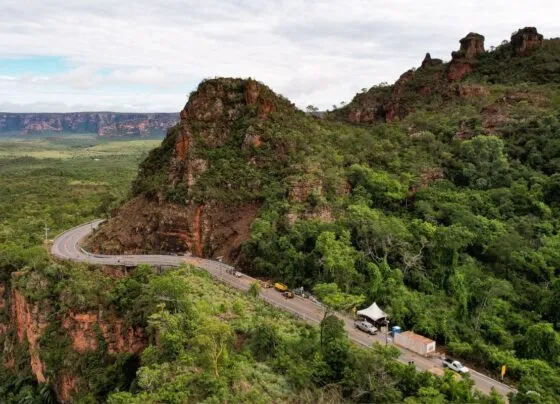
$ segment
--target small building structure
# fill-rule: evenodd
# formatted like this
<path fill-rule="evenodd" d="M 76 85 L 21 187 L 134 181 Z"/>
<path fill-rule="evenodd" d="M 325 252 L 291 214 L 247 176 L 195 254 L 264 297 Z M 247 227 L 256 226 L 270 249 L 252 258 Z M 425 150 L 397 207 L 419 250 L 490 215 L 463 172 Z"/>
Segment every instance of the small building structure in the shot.
<path fill-rule="evenodd" d="M 397 345 L 407 349 L 420 355 L 427 356 L 432 353 L 435 353 L 436 345 L 435 341 L 421 335 L 415 333 L 411 331 L 404 331 L 406 332 L 398 333 L 394 334 L 394 343 Z"/>
<path fill-rule="evenodd" d="M 364 317 L 368 319 L 374 323 L 383 323 L 387 320 L 388 314 L 386 313 L 374 302 L 372 305 L 365 309 L 357 311 L 356 315 Z"/>

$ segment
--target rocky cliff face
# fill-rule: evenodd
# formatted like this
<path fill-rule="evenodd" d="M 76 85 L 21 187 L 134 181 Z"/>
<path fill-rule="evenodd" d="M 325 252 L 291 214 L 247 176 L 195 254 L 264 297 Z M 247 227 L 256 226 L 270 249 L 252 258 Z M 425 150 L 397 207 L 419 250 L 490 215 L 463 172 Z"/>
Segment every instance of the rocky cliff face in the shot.
<path fill-rule="evenodd" d="M 231 262 L 238 260 L 241 246 L 250 236 L 250 227 L 265 200 L 272 195 L 294 205 L 300 205 L 298 212 L 286 217 L 291 222 L 296 217 L 316 218 L 320 220 L 331 220 L 331 212 L 312 208 L 311 200 L 325 197 L 322 168 L 309 162 L 312 144 L 319 143 L 316 138 L 310 141 L 306 125 L 313 125 L 317 122 L 296 109 L 291 103 L 262 84 L 253 80 L 221 78 L 203 82 L 192 95 L 180 115 L 182 120 L 167 135 L 160 148 L 154 150 L 140 166 L 139 175 L 133 185 L 134 198 L 120 208 L 89 242 L 88 248 L 94 251 L 135 253 L 144 252 L 189 252 L 197 256 L 211 257 L 222 256 Z"/>
<path fill-rule="evenodd" d="M 172 113 L 149 113 L 145 114 L 135 113 L 89 112 L 81 112 L 79 113 L 0 113 L 0 136 L 4 133 L 8 134 L 29 135 L 73 133 L 96 133 L 100 136 L 107 137 L 118 137 L 125 136 L 142 137 L 163 135 L 169 127 L 175 125 L 178 120 L 178 114 Z"/>
<path fill-rule="evenodd" d="M 45 329 L 49 323 L 48 318 L 51 313 L 48 307 L 42 307 L 38 304 L 29 304 L 21 293 L 13 289 L 11 297 L 11 317 L 17 338 L 17 343 L 22 344 L 27 343 L 29 347 L 30 363 L 32 372 L 39 383 L 46 383 L 45 368 L 40 358 L 40 339 Z"/>
<path fill-rule="evenodd" d="M 543 35 L 539 34 L 535 27 L 526 27 L 519 30 L 511 36 L 511 41 L 514 51 L 516 55 L 521 56 L 526 54 L 532 49 L 542 46 L 543 42 Z"/>
<path fill-rule="evenodd" d="M 263 186 L 258 178 L 250 179 L 242 185 L 238 185 L 239 179 L 251 171 L 256 177 L 263 162 L 259 160 L 259 148 L 271 148 L 271 143 L 263 140 L 263 134 L 268 126 L 269 116 L 280 109 L 292 114 L 297 111 L 290 103 L 275 94 L 265 86 L 253 80 L 229 79 L 217 79 L 203 82 L 180 113 L 181 120 L 177 126 L 170 130 L 160 149 L 156 150 L 140 167 L 140 174 L 133 187 L 137 197 L 121 207 L 118 213 L 100 231 L 91 242 L 91 248 L 97 251 L 116 252 L 164 251 L 189 252 L 198 256 L 218 256 L 233 257 L 238 254 L 241 243 L 249 237 L 251 223 L 258 213 L 261 201 L 253 195 Z M 233 153 L 239 156 L 234 167 L 224 167 L 226 153 Z M 159 181 L 162 186 L 152 187 L 153 181 Z"/>
<path fill-rule="evenodd" d="M 448 79 L 451 81 L 459 81 L 467 74 L 475 70 L 477 57 L 485 52 L 484 45 L 484 36 L 476 33 L 469 33 L 467 36 L 460 40 L 460 50 L 456 52 L 452 52 L 452 59 L 448 66 Z"/>
<path fill-rule="evenodd" d="M 3 366 L 9 370 L 16 371 L 15 351 L 24 347 L 26 351 L 23 356 L 29 358 L 28 365 L 32 374 L 38 383 L 48 383 L 53 386 L 59 400 L 64 403 L 71 402 L 72 394 L 78 390 L 81 380 L 67 368 L 72 364 L 64 363 L 62 369 L 50 370 L 43 356 L 45 351 L 45 336 L 47 328 L 57 322 L 60 323 L 59 333 L 63 331 L 69 343 L 69 349 L 81 354 L 98 350 L 101 341 L 108 356 L 124 353 L 139 354 L 147 345 L 147 336 L 144 330 L 140 327 L 130 325 L 110 311 L 95 311 L 79 312 L 69 311 L 65 313 L 58 312 L 53 302 L 45 301 L 37 302 L 29 301 L 18 288 L 9 289 L 3 282 L 0 286 L 0 342 L 3 342 L 2 350 L 4 361 Z M 22 273 L 15 272 L 11 275 L 15 283 Z"/>

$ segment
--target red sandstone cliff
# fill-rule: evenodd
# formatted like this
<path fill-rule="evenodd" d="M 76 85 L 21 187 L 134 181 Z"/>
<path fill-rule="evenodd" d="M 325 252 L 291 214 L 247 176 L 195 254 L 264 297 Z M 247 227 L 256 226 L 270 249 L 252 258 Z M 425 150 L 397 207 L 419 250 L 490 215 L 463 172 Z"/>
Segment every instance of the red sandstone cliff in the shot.
<path fill-rule="evenodd" d="M 467 74 L 475 70 L 477 57 L 485 52 L 484 45 L 484 36 L 476 33 L 469 33 L 468 35 L 460 40 L 460 50 L 456 52 L 452 52 L 452 59 L 448 66 L 448 79 L 451 81 L 459 81 Z"/>
<path fill-rule="evenodd" d="M 21 293 L 17 290 L 13 290 L 11 296 L 11 320 L 17 336 L 17 343 L 22 344 L 26 341 L 29 345 L 30 365 L 33 373 L 39 383 L 46 383 L 45 368 L 40 358 L 40 346 L 39 341 L 45 329 L 49 324 L 50 308 L 36 304 L 29 304 Z"/>
<path fill-rule="evenodd" d="M 182 200 L 170 202 L 161 192 L 150 192 L 140 195 L 120 208 L 115 216 L 95 236 L 89 246 L 96 251 L 136 253 L 142 251 L 162 251 L 189 252 L 198 256 L 223 256 L 227 258 L 236 258 L 242 243 L 249 237 L 251 224 L 258 213 L 260 204 L 258 200 L 225 203 L 209 196 L 202 200 L 192 196 L 199 178 L 206 172 L 212 163 L 205 157 L 209 151 L 219 149 L 231 140 L 232 134 L 241 121 L 247 120 L 252 123 L 244 129 L 238 152 L 241 156 L 250 149 L 262 148 L 261 128 L 278 103 L 294 111 L 294 107 L 278 97 L 263 85 L 253 80 L 226 79 L 204 81 L 191 96 L 185 108 L 181 111 L 179 124 L 169 132 L 161 148 L 167 149 L 160 165 L 167 159 L 165 174 L 167 186 L 174 189 L 183 189 Z M 248 164 L 258 164 L 257 158 L 251 158 Z M 148 170 L 145 163 L 139 170 Z"/>
<path fill-rule="evenodd" d="M 63 403 L 71 401 L 72 395 L 78 388 L 80 381 L 78 376 L 64 369 L 55 374 L 50 373 L 41 357 L 41 339 L 44 335 L 46 328 L 53 322 L 60 320 L 62 328 L 66 333 L 71 345 L 71 349 L 81 353 L 98 349 L 100 337 L 105 341 L 108 354 L 113 355 L 125 352 L 139 354 L 147 344 L 147 336 L 142 328 L 130 326 L 110 312 L 103 312 L 91 311 L 80 313 L 70 311 L 60 316 L 49 302 L 30 302 L 18 289 L 12 289 L 10 293 L 4 284 L 0 284 L 0 306 L 8 315 L 5 321 L 0 322 L 0 336 L 7 339 L 3 346 L 4 360 L 4 366 L 9 369 L 14 367 L 14 350 L 16 345 L 28 347 L 30 360 L 29 365 L 36 380 L 40 383 L 50 383 L 54 386 L 58 399 Z M 12 277 L 17 278 L 21 274 L 13 272 Z M 12 331 L 14 340 L 11 339 Z"/>
<path fill-rule="evenodd" d="M 526 27 L 522 29 L 519 29 L 516 33 L 512 34 L 511 41 L 514 51 L 516 55 L 521 56 L 526 54 L 532 49 L 542 46 L 543 42 L 543 35 L 539 34 L 535 27 Z"/>

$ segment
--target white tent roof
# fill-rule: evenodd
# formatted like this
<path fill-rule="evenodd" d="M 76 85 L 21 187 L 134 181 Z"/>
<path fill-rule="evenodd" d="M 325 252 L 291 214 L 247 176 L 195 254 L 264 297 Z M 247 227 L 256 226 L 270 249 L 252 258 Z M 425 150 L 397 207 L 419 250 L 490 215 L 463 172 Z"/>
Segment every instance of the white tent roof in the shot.
<path fill-rule="evenodd" d="M 365 309 L 358 311 L 357 310 L 357 314 L 368 318 L 374 321 L 378 321 L 380 319 L 388 317 L 388 314 L 387 314 L 380 309 L 378 305 L 374 302 L 372 305 Z"/>

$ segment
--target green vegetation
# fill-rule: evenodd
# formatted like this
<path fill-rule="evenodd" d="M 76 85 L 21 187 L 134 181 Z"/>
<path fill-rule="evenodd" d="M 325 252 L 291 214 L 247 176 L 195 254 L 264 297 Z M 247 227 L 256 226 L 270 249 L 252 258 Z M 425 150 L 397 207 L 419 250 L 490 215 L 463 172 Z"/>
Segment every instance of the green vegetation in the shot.
<path fill-rule="evenodd" d="M 437 91 L 401 121 L 367 127 L 318 120 L 287 107 L 271 113 L 263 123 L 249 109 L 242 115 L 222 148 L 194 150 L 195 157 L 202 156 L 211 163 L 192 189 L 184 193 L 179 203 L 206 201 L 258 200 L 262 205 L 259 218 L 253 223 L 251 237 L 243 247 L 243 263 L 252 273 L 310 289 L 319 284 L 336 284 L 341 292 L 379 302 L 390 314 L 394 323 L 435 339 L 457 356 L 499 377 L 501 365 L 508 365 L 507 379 L 519 386 L 521 392 L 536 391 L 545 402 L 560 401 L 560 358 L 556 350 L 560 327 L 554 303 L 560 279 L 557 249 L 560 240 L 557 166 L 560 156 L 559 77 L 550 76 L 555 84 L 543 85 L 479 83 L 482 89 L 473 95 L 438 98 Z M 257 148 L 246 148 L 243 135 L 253 128 L 264 144 Z M 405 99 L 413 87 L 404 87 L 401 96 Z M 540 51 L 531 53 L 524 62 L 532 60 Z M 295 194 L 294 188 L 309 190 Z M 520 402 L 530 399 L 521 393 Z M 528 334 L 537 338 L 529 343 Z"/>
<path fill-rule="evenodd" d="M 245 104 L 243 80 L 207 80 L 199 89 L 204 104 L 207 86 L 222 85 L 227 94 L 211 121 L 191 119 L 189 128 L 193 141 L 184 162 L 172 161 L 177 136 L 183 135 L 184 122 L 171 130 L 164 142 L 143 160 L 129 196 L 127 191 L 139 154 L 128 154 L 113 144 L 94 146 L 98 153 L 116 153 L 100 163 L 79 152 L 75 158 L 45 159 L 18 156 L 13 150 L 0 155 L 2 226 L 0 237 L 1 279 L 19 290 L 31 302 L 51 302 L 51 322 L 40 342 L 49 377 L 64 367 L 82 379 L 77 395 L 88 401 L 130 402 L 241 401 L 337 401 L 430 403 L 437 402 L 500 402 L 498 396 L 482 397 L 472 391 L 469 379 L 456 382 L 450 374 L 438 378 L 392 361 L 395 351 L 378 347 L 365 351 L 352 346 L 331 309 L 342 310 L 376 300 L 390 315 L 393 323 L 435 339 L 452 354 L 498 378 L 502 364 L 507 366 L 506 378 L 521 391 L 511 402 L 560 402 L 560 222 L 560 86 L 557 41 L 551 41 L 525 56 L 514 58 L 508 44 L 479 57 L 475 71 L 458 84 L 440 80 L 446 66 L 435 62 L 401 86 L 380 86 L 356 96 L 358 103 L 373 106 L 374 113 L 387 113 L 376 107 L 395 100 L 395 122 L 368 126 L 337 122 L 355 106 L 341 108 L 323 121 L 295 109 L 262 85 L 260 97 L 269 110 L 264 119 L 258 105 Z M 156 275 L 147 267 L 116 280 L 99 269 L 51 263 L 40 246 L 44 221 L 54 230 L 61 230 L 110 210 L 122 200 L 139 195 L 160 196 L 177 205 L 204 202 L 229 204 L 258 203 L 261 208 L 240 256 L 245 270 L 315 292 L 328 306 L 320 327 L 307 326 L 261 303 L 256 284 L 245 297 L 215 283 L 191 267 Z M 79 356 L 57 322 L 70 310 L 84 312 L 101 310 L 147 332 L 147 347 L 139 358 L 129 354 L 111 355 L 100 330 L 97 348 Z M 29 350 L 12 344 L 13 368 L 1 373 L 0 392 L 13 401 L 48 393 L 48 388 L 34 386 L 28 368 Z M 188 188 L 184 180 L 186 162 L 202 162 L 195 186 Z M 0 341 L 11 345 L 13 334 Z"/>
<path fill-rule="evenodd" d="M 550 83 L 558 84 L 560 81 L 560 40 L 545 40 L 539 49 L 531 50 L 527 56 L 523 58 L 515 57 L 512 44 L 511 42 L 506 42 L 497 47 L 493 51 L 483 54 L 478 63 L 476 72 L 471 75 L 470 80 L 487 81 L 491 83 L 515 83 L 524 82 L 541 84 Z"/>
<path fill-rule="evenodd" d="M 498 397 L 483 397 L 473 393 L 468 379 L 456 382 L 449 373 L 443 379 L 427 373 L 419 373 L 394 361 L 395 350 L 378 347 L 368 352 L 350 344 L 339 320 L 326 314 L 322 327 L 312 327 L 255 299 L 259 288 L 256 283 L 246 296 L 211 281 L 206 273 L 187 267 L 157 275 L 148 267 L 141 267 L 121 279 L 101 268 L 51 262 L 42 246 L 44 219 L 53 234 L 97 216 L 99 204 L 104 205 L 111 192 L 125 194 L 138 162 L 138 151 L 132 147 L 130 155 L 118 155 L 94 161 L 78 150 L 76 158 L 40 159 L 21 156 L 2 159 L 3 232 L 0 253 L 2 283 L 22 294 L 31 307 L 37 305 L 46 322 L 39 344 L 39 353 L 49 384 L 37 385 L 31 372 L 29 343 L 18 343 L 14 328 L 0 336 L 0 343 L 4 348 L 0 357 L 0 397 L 3 402 L 54 402 L 62 374 L 77 378 L 74 398 L 79 402 L 143 403 L 150 402 L 220 401 L 265 402 L 292 401 L 402 401 L 420 403 L 437 401 L 500 402 Z M 80 354 L 72 348 L 74 337 L 64 325 L 70 313 L 102 313 L 104 322 L 121 321 L 123 326 L 144 328 L 146 348 L 140 356 L 128 353 L 113 354 L 99 324 L 93 324 L 91 348 Z M 342 252 L 348 248 L 349 239 L 339 241 L 325 236 L 325 249 L 332 243 L 341 243 Z M 338 299 L 337 285 L 324 285 L 323 291 Z M 0 312 L 1 324 L 9 324 L 8 313 Z M 18 151 L 8 142 L 12 152 L 25 155 L 27 146 Z M 345 305 L 358 303 L 352 294 Z M 333 307 L 342 308 L 340 299 L 332 302 Z M 333 254 L 333 270 L 340 265 Z M 44 141 L 38 139 L 36 146 L 39 152 Z M 11 357 L 15 365 L 3 367 Z M 119 142 L 125 151 L 129 142 Z"/>
<path fill-rule="evenodd" d="M 351 186 L 350 195 L 340 197 L 326 192 L 320 196 L 322 207 L 337 213 L 335 222 L 303 219 L 291 225 L 281 219 L 294 209 L 294 204 L 266 201 L 260 217 L 253 225 L 252 237 L 243 248 L 253 273 L 280 279 L 294 287 L 302 285 L 309 289 L 318 283 L 333 282 L 346 292 L 365 296 L 367 302 L 376 301 L 390 313 L 394 323 L 435 339 L 455 355 L 485 368 L 497 378 L 502 364 L 508 365 L 507 378 L 519 384 L 521 391 L 534 390 L 551 403 L 560 399 L 560 358 L 556 350 L 560 328 L 554 304 L 560 279 L 558 255 L 558 175 L 555 165 L 559 156 L 556 144 L 560 138 L 560 116 L 553 110 L 532 112 L 526 120 L 507 123 L 500 137 L 480 135 L 464 141 L 452 138 L 460 129 L 463 116 L 420 112 L 395 125 L 380 125 L 372 129 L 331 127 L 325 123 L 317 125 L 336 134 L 336 152 L 343 163 L 337 167 L 323 159 L 322 173 L 345 178 Z M 316 209 L 309 200 L 306 209 Z"/>
<path fill-rule="evenodd" d="M 96 377 L 107 372 L 107 380 L 115 380 L 117 388 L 121 382 L 114 372 L 122 366 L 129 366 L 130 360 L 123 356 L 109 358 L 101 345 L 98 352 L 82 356 L 72 350 L 59 322 L 63 315 L 70 310 L 96 310 L 108 301 L 105 288 L 113 284 L 112 280 L 100 272 L 83 267 L 51 263 L 43 244 L 46 223 L 49 238 L 71 227 L 106 214 L 126 198 L 130 182 L 136 174 L 139 161 L 155 145 L 154 141 L 107 141 L 84 135 L 61 138 L 40 138 L 24 140 L 20 138 L 4 138 L 0 140 L 0 281 L 7 289 L 3 296 L 6 300 L 4 308 L 0 308 L 0 323 L 7 326 L 8 333 L 0 333 L 0 346 L 4 347 L 0 360 L 0 402 L 55 402 L 53 386 L 46 385 L 38 386 L 31 373 L 28 344 L 18 344 L 9 314 L 10 288 L 17 288 L 29 302 L 38 302 L 49 316 L 49 323 L 40 342 L 40 355 L 46 366 L 49 377 L 54 378 L 58 370 L 70 363 L 74 366 L 71 371 L 90 375 L 95 390 L 111 389 L 112 383 L 103 388 L 104 380 Z M 14 367 L 7 369 L 3 366 L 12 357 L 14 361 Z M 10 276 L 17 271 L 18 276 Z"/>
<path fill-rule="evenodd" d="M 11 244 L 16 248 L 24 249 L 39 246 L 44 238 L 45 223 L 49 228 L 50 237 L 85 221 L 108 213 L 110 209 L 119 206 L 119 201 L 126 199 L 130 182 L 137 172 L 137 165 L 145 153 L 156 145 L 153 140 L 107 142 L 84 136 L 65 139 L 38 139 L 30 141 L 7 139 L 0 140 L 0 224 L 0 245 L 4 247 Z"/>

